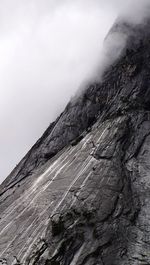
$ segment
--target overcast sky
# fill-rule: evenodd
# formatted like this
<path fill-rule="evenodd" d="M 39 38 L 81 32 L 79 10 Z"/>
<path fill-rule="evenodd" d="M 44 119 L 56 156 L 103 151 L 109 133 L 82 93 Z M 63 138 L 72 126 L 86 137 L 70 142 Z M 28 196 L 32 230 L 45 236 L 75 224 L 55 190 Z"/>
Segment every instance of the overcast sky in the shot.
<path fill-rule="evenodd" d="M 126 0 L 124 4 L 121 0 L 13 0 L 0 0 L 0 127 L 0 182 L 8 175 L 13 168 L 41 135 L 48 126 L 63 109 L 69 100 L 83 83 L 93 77 L 105 64 L 103 41 L 112 25 L 118 16 L 123 16 L 135 22 L 139 21 L 147 12 L 147 0 Z"/>

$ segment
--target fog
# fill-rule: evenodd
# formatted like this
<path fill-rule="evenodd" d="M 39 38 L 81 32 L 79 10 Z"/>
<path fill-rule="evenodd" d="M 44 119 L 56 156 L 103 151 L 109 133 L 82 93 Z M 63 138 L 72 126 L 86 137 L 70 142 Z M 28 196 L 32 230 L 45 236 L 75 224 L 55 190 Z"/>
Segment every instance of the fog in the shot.
<path fill-rule="evenodd" d="M 41 135 L 48 126 L 60 113 L 70 99 L 85 82 L 101 74 L 105 67 L 112 62 L 110 51 L 116 44 L 121 50 L 125 44 L 125 38 L 117 36 L 110 40 L 109 45 L 105 46 L 103 42 L 115 20 L 120 17 L 133 23 L 141 23 L 142 19 L 149 14 L 149 1 L 126 0 L 124 4 L 121 0 L 15 0 L 0 0 L 0 109 L 0 182 L 8 175 L 13 168 Z M 120 54 L 115 54 L 112 58 L 114 59 Z"/>

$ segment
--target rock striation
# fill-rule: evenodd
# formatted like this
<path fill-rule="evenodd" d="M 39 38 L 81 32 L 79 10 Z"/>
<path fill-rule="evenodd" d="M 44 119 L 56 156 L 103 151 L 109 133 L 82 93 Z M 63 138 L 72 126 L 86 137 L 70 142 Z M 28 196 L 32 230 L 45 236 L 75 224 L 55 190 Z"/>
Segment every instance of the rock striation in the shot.
<path fill-rule="evenodd" d="M 3 183 L 0 187 L 0 264 L 50 265 L 150 265 L 150 39 L 149 20 L 139 26 L 135 26 L 123 24 L 115 25 L 111 32 L 123 29 L 128 35 L 126 47 L 121 56 L 104 74 L 103 81 L 99 83 L 92 83 L 79 97 L 72 100 L 57 120 L 51 124 L 44 134 Z"/>

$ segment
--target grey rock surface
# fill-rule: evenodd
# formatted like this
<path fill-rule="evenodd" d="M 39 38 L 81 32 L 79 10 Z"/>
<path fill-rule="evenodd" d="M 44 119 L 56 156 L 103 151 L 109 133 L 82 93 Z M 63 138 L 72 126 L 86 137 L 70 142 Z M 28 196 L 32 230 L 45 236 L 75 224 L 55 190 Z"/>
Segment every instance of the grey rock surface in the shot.
<path fill-rule="evenodd" d="M 112 32 L 121 28 L 126 31 L 129 27 L 127 45 L 120 59 L 105 72 L 103 82 L 91 84 L 79 97 L 72 100 L 60 116 L 47 130 L 0 187 L 0 264 L 50 265 L 150 265 L 150 43 L 149 22 L 134 28 L 128 25 L 115 25 Z"/>

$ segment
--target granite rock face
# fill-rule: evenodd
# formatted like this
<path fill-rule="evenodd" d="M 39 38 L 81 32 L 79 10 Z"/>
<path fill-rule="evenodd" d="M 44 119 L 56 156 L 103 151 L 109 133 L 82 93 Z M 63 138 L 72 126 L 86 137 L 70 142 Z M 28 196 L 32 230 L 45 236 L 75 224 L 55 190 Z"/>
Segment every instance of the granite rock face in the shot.
<path fill-rule="evenodd" d="M 128 39 L 126 48 L 118 61 L 105 72 L 102 83 L 92 83 L 79 97 L 72 100 L 57 120 L 51 125 L 40 139 L 3 183 L 0 188 L 0 264 L 50 265 L 150 265 L 150 42 L 149 21 L 142 25 L 134 28 L 126 24 L 114 26 L 113 31 L 122 29 L 128 32 Z"/>

